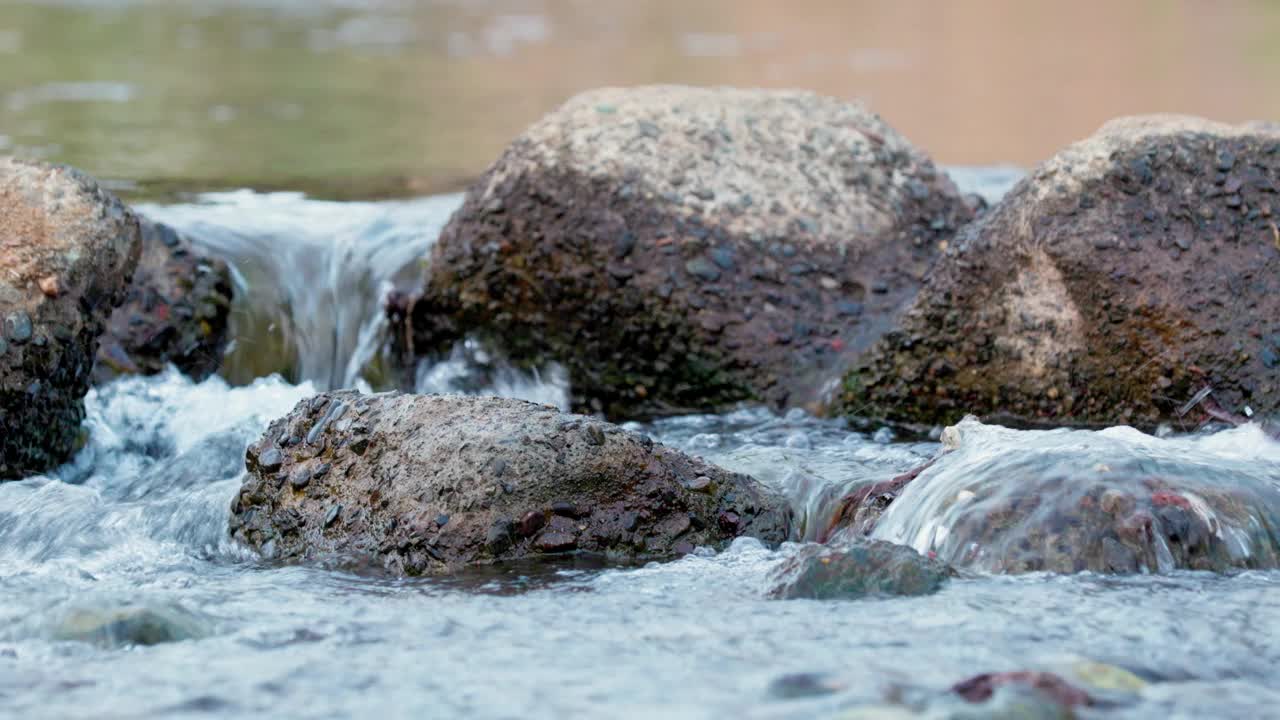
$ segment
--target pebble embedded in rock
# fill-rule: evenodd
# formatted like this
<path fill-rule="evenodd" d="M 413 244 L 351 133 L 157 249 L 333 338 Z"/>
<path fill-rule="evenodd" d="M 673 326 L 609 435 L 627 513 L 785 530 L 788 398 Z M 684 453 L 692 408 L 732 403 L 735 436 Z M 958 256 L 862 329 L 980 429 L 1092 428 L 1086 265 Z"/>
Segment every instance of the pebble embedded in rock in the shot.
<path fill-rule="evenodd" d="M 512 536 L 514 532 L 514 524 L 508 519 L 497 519 L 490 527 L 486 536 L 486 542 L 489 549 L 493 554 L 498 554 L 509 548 L 512 542 Z"/>
<path fill-rule="evenodd" d="M 853 541 L 844 541 L 835 546 L 808 545 L 803 548 L 779 570 L 776 576 L 778 583 L 770 595 L 783 599 L 852 599 L 864 597 L 914 596 L 931 594 L 941 589 L 952 575 L 950 568 L 938 561 L 925 558 L 909 547 L 881 541 L 860 539 Z"/>
<path fill-rule="evenodd" d="M 545 517 L 542 512 L 534 511 L 530 511 L 522 517 L 518 527 L 519 533 L 522 537 L 529 537 L 533 535 L 542 528 L 546 521 Z"/>
<path fill-rule="evenodd" d="M 706 282 L 713 282 L 717 280 L 721 277 L 721 272 L 714 263 L 702 257 L 698 257 L 685 263 L 686 270 L 692 275 Z"/>
<path fill-rule="evenodd" d="M 30 340 L 33 334 L 33 326 L 30 317 L 26 312 L 18 311 L 6 316 L 4 322 L 4 335 L 15 345 L 22 344 Z"/>
<path fill-rule="evenodd" d="M 706 476 L 698 476 L 687 485 L 689 489 L 695 492 L 701 492 L 707 490 L 711 484 L 711 479 Z"/>
<path fill-rule="evenodd" d="M 57 298 L 61 293 L 61 283 L 56 275 L 50 276 L 40 279 L 38 285 L 42 292 L 49 298 Z"/>
<path fill-rule="evenodd" d="M 555 553 L 571 551 L 577 547 L 577 540 L 573 535 L 562 532 L 549 532 L 543 534 L 537 539 L 536 546 L 541 552 L 550 553 Z"/>
<path fill-rule="evenodd" d="M 275 472 L 280 469 L 284 460 L 282 452 L 278 449 L 273 447 L 262 452 L 258 457 L 258 467 L 265 472 Z"/>
<path fill-rule="evenodd" d="M 735 266 L 734 253 L 731 248 L 723 247 L 716 247 L 710 251 L 709 255 L 714 264 L 724 271 L 733 270 Z"/>
<path fill-rule="evenodd" d="M 323 526 L 327 528 L 334 524 L 340 516 L 342 509 L 342 505 L 334 505 L 329 508 L 324 517 Z"/>

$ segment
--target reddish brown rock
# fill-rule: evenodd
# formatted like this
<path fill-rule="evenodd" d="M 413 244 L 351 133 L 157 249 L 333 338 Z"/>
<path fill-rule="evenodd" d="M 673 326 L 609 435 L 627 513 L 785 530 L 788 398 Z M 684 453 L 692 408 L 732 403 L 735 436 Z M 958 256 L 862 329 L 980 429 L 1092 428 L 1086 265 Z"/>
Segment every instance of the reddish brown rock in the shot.
<path fill-rule="evenodd" d="M 121 299 L 139 257 L 138 220 L 125 206 L 87 177 L 74 169 L 12 159 L 0 159 L 0 481 L 17 479 L 49 470 L 69 458 L 79 443 L 84 410 L 83 397 L 88 390 L 98 336 L 109 313 Z"/>
<path fill-rule="evenodd" d="M 559 363 L 569 370 L 575 408 L 616 418 L 720 408 L 748 398 L 780 406 L 813 404 L 853 356 L 892 326 L 901 308 L 912 298 L 938 249 L 973 212 L 933 163 L 875 115 L 858 105 L 802 92 L 666 87 L 599 90 L 575 97 L 518 138 L 472 190 L 433 248 L 421 297 L 402 299 L 389 308 L 397 353 L 403 359 L 443 350 L 467 333 L 484 337 L 521 364 Z"/>
<path fill-rule="evenodd" d="M 991 699 L 997 688 L 1005 686 L 1019 686 L 1041 693 L 1063 707 L 1092 706 L 1095 702 L 1088 693 L 1074 686 L 1061 677 L 1052 673 L 1027 671 L 1012 671 L 997 673 L 987 673 L 976 676 L 953 686 L 951 691 L 972 703 L 980 703 Z"/>
<path fill-rule="evenodd" d="M 201 380 L 218 370 L 228 338 L 228 322 L 233 292 L 229 268 L 224 262 L 199 253 L 188 240 L 168 226 L 141 219 L 142 254 L 124 303 L 112 313 L 98 352 L 94 380 L 99 384 L 122 374 L 156 374 L 171 364 L 194 379 Z"/>
<path fill-rule="evenodd" d="M 232 535 L 272 558 L 292 562 L 345 559 L 409 575 L 441 573 L 469 565 L 575 551 L 595 553 L 617 560 L 668 558 L 702 546 L 720 547 L 737 536 L 751 536 L 776 545 L 790 536 L 790 511 L 784 500 L 747 476 L 731 473 L 607 423 L 526 402 L 494 398 L 385 394 L 370 396 L 346 391 L 323 394 L 299 404 L 290 415 L 275 422 L 246 453 L 248 476 L 232 507 Z M 711 481 L 701 492 L 689 489 L 700 477 Z"/>
<path fill-rule="evenodd" d="M 954 422 L 969 413 L 1010 424 L 1095 426 L 1125 424 L 1151 429 L 1163 422 L 1190 429 L 1210 417 L 1276 413 L 1280 405 L 1280 132 L 1267 125 L 1232 127 L 1194 118 L 1157 116 L 1119 119 L 1043 164 L 982 218 L 963 230 L 940 261 L 897 331 L 887 335 L 845 376 L 841 411 L 922 428 Z"/>

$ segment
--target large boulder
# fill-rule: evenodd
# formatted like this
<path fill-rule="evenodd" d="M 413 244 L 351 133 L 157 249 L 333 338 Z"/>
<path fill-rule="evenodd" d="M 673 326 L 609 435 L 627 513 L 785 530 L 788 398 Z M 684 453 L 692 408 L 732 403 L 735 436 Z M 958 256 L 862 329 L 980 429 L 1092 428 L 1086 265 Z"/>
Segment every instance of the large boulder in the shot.
<path fill-rule="evenodd" d="M 139 256 L 139 228 L 137 219 L 125 206 L 86 176 L 70 168 L 11 159 L 0 159 L 0 420 L 0 480 L 13 480 L 48 470 L 66 460 L 77 447 L 98 336 L 113 307 L 121 300 Z"/>
<path fill-rule="evenodd" d="M 286 561 L 336 561 L 378 566 L 396 574 L 434 574 L 473 564 L 582 550 L 624 560 L 670 557 L 746 535 L 776 544 L 789 538 L 790 512 L 784 501 L 747 476 L 731 473 L 604 422 L 521 401 L 495 398 L 385 394 L 369 396 L 342 390 L 303 401 L 286 417 L 276 421 L 246 453 L 248 476 L 232 507 L 232 535 L 271 558 Z"/>
<path fill-rule="evenodd" d="M 875 115 L 858 105 L 803 92 L 663 87 L 598 90 L 577 96 L 522 134 L 474 186 L 432 250 L 422 295 L 391 304 L 395 354 L 405 358 L 443 350 L 468 333 L 480 335 L 521 364 L 560 363 L 569 370 L 574 408 L 615 418 L 721 408 L 746 398 L 780 406 L 813 403 L 853 356 L 893 326 L 900 309 L 914 296 L 931 261 L 953 231 L 972 216 L 971 208 L 933 163 Z"/>
<path fill-rule="evenodd" d="M 911 545 L 915 550 L 959 568 L 998 573 L 1090 571 L 1104 573 L 1166 572 L 1178 569 L 1216 571 L 1280 568 L 1280 446 L 1255 426 L 1235 429 L 1216 437 L 1161 440 L 1124 427 L 1095 432 L 1073 430 L 1021 431 L 985 425 L 971 417 L 944 432 L 945 453 L 923 468 L 851 494 L 824 537 L 836 545 L 864 537 Z"/>
<path fill-rule="evenodd" d="M 1116 120 L 1042 165 L 981 219 L 964 229 L 938 263 L 898 331 L 889 334 L 846 375 L 841 406 L 846 413 L 924 427 L 955 422 L 968 412 L 1011 424 L 1084 426 L 1126 424 L 1149 428 L 1165 422 L 1188 428 L 1209 417 L 1237 417 L 1280 410 L 1280 131 L 1264 125 L 1233 127 L 1189 117 L 1154 116 Z"/>
<path fill-rule="evenodd" d="M 106 331 L 101 339 L 94 374 L 95 383 L 102 383 L 122 374 L 156 374 L 171 364 L 195 380 L 201 380 L 218 370 L 228 338 L 228 322 L 233 292 L 230 271 L 226 263 L 199 253 L 187 239 L 168 226 L 141 218 L 142 242 L 141 258 L 124 302 L 110 317 Z"/>

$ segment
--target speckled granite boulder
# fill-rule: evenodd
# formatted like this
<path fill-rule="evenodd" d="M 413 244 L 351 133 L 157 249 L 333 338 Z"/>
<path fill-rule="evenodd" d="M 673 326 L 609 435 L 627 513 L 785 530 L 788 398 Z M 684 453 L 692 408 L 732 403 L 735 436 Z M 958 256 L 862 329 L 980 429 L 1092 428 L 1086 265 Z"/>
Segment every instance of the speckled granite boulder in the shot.
<path fill-rule="evenodd" d="M 95 383 L 101 383 L 123 374 L 156 374 L 171 364 L 195 380 L 203 379 L 218 370 L 228 338 L 228 322 L 233 293 L 230 271 L 225 262 L 203 255 L 171 227 L 142 218 L 142 253 L 124 303 L 115 310 L 101 339 L 94 374 Z"/>
<path fill-rule="evenodd" d="M 1149 429 L 1163 423 L 1189 428 L 1210 417 L 1228 419 L 1280 410 L 1280 130 L 1267 123 L 1233 127 L 1189 117 L 1156 116 L 1119 119 L 1043 164 L 979 220 L 964 229 L 943 256 L 898 330 L 885 336 L 844 378 L 842 412 L 920 427 L 954 422 L 970 412 L 1006 424 L 1096 426 L 1127 424 Z"/>
<path fill-rule="evenodd" d="M 790 536 L 790 511 L 784 500 L 747 476 L 731 473 L 608 423 L 513 399 L 387 394 L 369 396 L 342 390 L 301 402 L 291 414 L 273 423 L 245 455 L 249 474 L 232 507 L 232 535 L 271 558 L 289 562 L 337 560 L 379 566 L 395 574 L 434 574 L 475 564 L 576 551 L 594 552 L 616 560 L 667 558 L 746 535 L 777 544 Z"/>
<path fill-rule="evenodd" d="M 570 372 L 574 409 L 618 418 L 722 408 L 747 398 L 779 406 L 814 404 L 854 355 L 892 327 L 901 308 L 913 298 L 933 257 L 973 211 L 931 161 L 879 118 L 859 105 L 802 92 L 663 86 L 593 91 L 577 96 L 523 133 L 473 188 L 433 248 L 421 295 L 390 306 L 395 352 L 403 360 L 443 350 L 468 333 L 486 338 L 517 362 L 536 365 L 557 361 Z"/>
<path fill-rule="evenodd" d="M 139 257 L 139 221 L 126 207 L 86 176 L 70 168 L 11 159 L 0 159 L 0 480 L 17 479 L 49 470 L 69 458 L 78 445 L 84 412 L 83 397 L 88 390 L 99 333 L 112 309 L 121 299 Z"/>

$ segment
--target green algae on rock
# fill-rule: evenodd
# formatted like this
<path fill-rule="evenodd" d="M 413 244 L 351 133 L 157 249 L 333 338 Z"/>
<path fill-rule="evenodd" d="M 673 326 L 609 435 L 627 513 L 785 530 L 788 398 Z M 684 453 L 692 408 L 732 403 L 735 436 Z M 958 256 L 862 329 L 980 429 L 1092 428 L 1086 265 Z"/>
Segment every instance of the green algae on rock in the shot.
<path fill-rule="evenodd" d="M 1191 428 L 1209 416 L 1243 416 L 1280 411 L 1280 132 L 1268 125 L 1228 126 L 1190 117 L 1152 116 L 1119 119 L 1046 162 L 980 219 L 962 230 L 931 274 L 897 330 L 887 335 L 846 374 L 837 408 L 843 413 L 924 428 L 955 422 L 970 412 L 990 420 L 1025 426 L 1103 426 L 1125 423 L 1146 429 L 1169 422 Z"/>
<path fill-rule="evenodd" d="M 614 560 L 661 559 L 687 554 L 699 546 L 718 547 L 741 535 L 776 544 L 790 538 L 790 509 L 783 499 L 748 476 L 729 472 L 605 422 L 514 399 L 392 394 L 367 395 L 339 390 L 302 401 L 289 415 L 273 423 L 245 455 L 249 474 L 232 506 L 231 534 L 271 559 L 293 562 L 335 559 L 372 565 L 400 575 L 438 574 L 471 565 L 576 551 L 599 554 Z"/>
<path fill-rule="evenodd" d="M 485 337 L 519 363 L 538 366 L 557 361 L 570 374 L 573 408 L 619 418 L 719 409 L 750 398 L 778 407 L 814 404 L 854 356 L 893 326 L 900 309 L 913 298 L 934 255 L 973 210 L 932 162 L 879 118 L 861 106 L 802 92 L 659 86 L 595 91 L 577 96 L 520 136 L 472 189 L 432 250 L 421 295 L 392 306 L 394 353 L 405 360 L 442 351 L 469 333 Z"/>
<path fill-rule="evenodd" d="M 88 390 L 98 336 L 113 307 L 120 301 L 138 260 L 140 244 L 138 220 L 129 209 L 87 176 L 71 168 L 0 157 L 0 423 L 0 481 L 18 479 L 49 470 L 68 459 L 80 442 L 84 395 Z"/>

